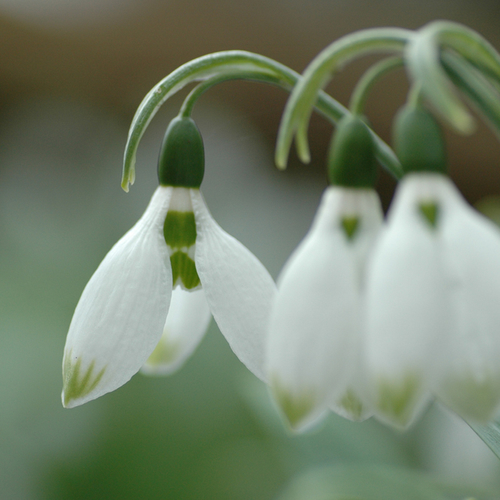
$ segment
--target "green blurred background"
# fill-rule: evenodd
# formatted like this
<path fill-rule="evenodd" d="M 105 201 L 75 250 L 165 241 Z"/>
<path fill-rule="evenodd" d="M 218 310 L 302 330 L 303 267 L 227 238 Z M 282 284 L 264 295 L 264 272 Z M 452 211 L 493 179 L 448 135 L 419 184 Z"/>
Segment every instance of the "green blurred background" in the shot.
<path fill-rule="evenodd" d="M 163 131 L 178 109 L 180 98 L 167 103 L 148 129 L 139 150 L 136 183 L 127 195 L 120 188 L 121 162 L 128 126 L 141 98 L 161 78 L 189 59 L 217 50 L 244 49 L 272 57 L 300 72 L 318 51 L 343 34 L 365 27 L 391 25 L 414 28 L 439 17 L 467 23 L 500 48 L 500 6 L 497 0 L 370 1 L 356 0 L 211 0 L 0 0 L 0 499 L 169 499 L 270 500 L 276 498 L 295 476 L 326 464 L 368 464 L 404 467 L 457 483 L 498 485 L 499 469 L 495 457 L 464 423 L 436 407 L 409 433 L 399 434 L 372 421 L 356 425 L 333 415 L 311 435 L 291 436 L 282 425 L 264 387 L 238 362 L 213 323 L 201 346 L 180 372 L 167 378 L 149 378 L 138 375 L 118 391 L 73 410 L 64 410 L 60 404 L 62 350 L 72 313 L 85 284 L 109 248 L 141 215 L 156 185 L 156 159 Z M 292 153 L 289 171 L 278 174 L 272 162 L 276 131 L 286 96 L 279 90 L 241 81 L 221 85 L 203 97 L 193 113 L 206 141 L 207 172 L 203 188 L 210 209 L 222 227 L 246 244 L 276 277 L 284 261 L 308 229 L 325 182 L 322 164 L 332 127 L 318 117 L 313 120 L 310 135 L 314 161 L 303 167 Z M 449 135 L 452 176 L 471 203 L 500 192 L 499 145 L 492 133 L 481 125 L 470 139 Z M 392 115 L 403 101 L 407 87 L 402 71 L 377 86 L 367 108 L 374 128 L 388 140 Z M 345 104 L 355 80 L 366 65 L 364 61 L 341 73 L 329 89 Z M 383 174 L 379 186 L 387 206 L 394 184 Z"/>

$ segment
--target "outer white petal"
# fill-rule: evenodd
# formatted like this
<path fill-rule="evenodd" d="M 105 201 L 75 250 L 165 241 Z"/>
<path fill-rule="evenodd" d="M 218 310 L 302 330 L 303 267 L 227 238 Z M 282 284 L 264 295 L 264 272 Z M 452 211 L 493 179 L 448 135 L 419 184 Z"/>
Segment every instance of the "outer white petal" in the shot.
<path fill-rule="evenodd" d="M 420 211 L 420 203 L 435 203 L 441 211 L 441 187 L 439 175 L 414 175 L 408 176 L 401 182 L 389 214 L 387 227 L 383 230 L 376 247 L 367 273 L 366 308 L 366 361 L 377 417 L 399 427 L 408 426 L 428 401 L 430 381 L 434 380 L 445 340 L 451 330 L 451 316 L 448 298 L 449 290 L 442 262 L 441 226 L 438 219 L 437 226 L 433 228 Z"/>
<path fill-rule="evenodd" d="M 272 303 L 276 293 L 275 283 L 263 265 L 250 251 L 234 238 L 226 233 L 215 221 L 209 212 L 199 190 L 192 190 L 192 201 L 196 220 L 197 234 L 195 257 L 196 268 L 208 303 L 215 320 L 232 349 L 238 357 L 257 377 L 264 380 L 263 364 L 268 322 Z"/>
<path fill-rule="evenodd" d="M 208 327 L 211 319 L 211 314 L 203 290 L 187 291 L 178 287 L 173 290 L 170 306 L 161 339 L 141 370 L 144 374 L 153 375 L 167 375 L 179 369 L 193 352 L 200 342 Z"/>
<path fill-rule="evenodd" d="M 311 229 L 303 241 L 289 259 L 280 277 L 277 296 L 270 321 L 267 367 L 272 392 L 292 427 L 296 430 L 307 428 L 323 416 L 331 404 L 343 396 L 349 383 L 353 381 L 361 346 L 360 329 L 361 286 L 363 270 L 368 248 L 373 241 L 381 221 L 381 211 L 378 198 L 372 190 L 349 190 L 331 186 L 325 193 Z M 358 226 L 352 238 L 348 237 L 342 223 L 344 218 L 356 218 Z"/>
<path fill-rule="evenodd" d="M 446 256 L 445 264 L 450 277 L 453 308 L 454 327 L 442 359 L 439 381 L 436 387 L 437 394 L 444 402 L 464 418 L 484 422 L 492 419 L 498 412 L 500 400 L 500 232 L 496 226 L 468 206 L 452 183 L 449 180 L 446 187 L 448 204 L 445 221 L 443 225 L 443 242 L 445 246 Z"/>
<path fill-rule="evenodd" d="M 172 278 L 168 252 L 162 233 L 172 188 L 158 187 L 145 213 L 137 223 L 108 253 L 86 286 L 75 311 L 68 334 L 64 351 L 63 370 L 64 387 L 62 397 L 64 407 L 73 407 L 94 399 L 123 385 L 137 372 L 157 345 L 162 333 L 170 301 Z"/>

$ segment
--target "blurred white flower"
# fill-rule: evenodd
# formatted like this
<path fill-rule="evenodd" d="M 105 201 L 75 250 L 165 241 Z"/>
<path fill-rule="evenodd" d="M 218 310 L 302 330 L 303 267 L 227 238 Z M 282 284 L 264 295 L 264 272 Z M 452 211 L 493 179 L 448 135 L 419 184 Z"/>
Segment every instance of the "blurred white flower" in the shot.
<path fill-rule="evenodd" d="M 360 323 L 365 264 L 382 221 L 382 212 L 377 194 L 373 190 L 332 186 L 326 190 L 310 231 L 285 265 L 278 283 L 278 292 L 271 315 L 267 356 L 267 371 L 272 393 L 292 428 L 302 430 L 322 418 L 330 408 L 352 419 L 363 419 L 367 414 L 359 389 L 361 362 L 360 350 L 362 343 Z"/>
<path fill-rule="evenodd" d="M 206 328 L 207 318 L 205 300 L 220 329 L 239 358 L 254 374 L 263 379 L 264 340 L 271 305 L 275 292 L 274 282 L 265 268 L 243 245 L 222 230 L 210 214 L 198 189 L 178 188 L 159 186 L 145 213 L 135 226 L 111 249 L 87 285 L 77 306 L 70 327 L 64 352 L 63 369 L 63 406 L 73 407 L 94 399 L 123 385 L 146 363 L 145 371 L 169 372 L 178 367 L 195 348 Z M 173 286 L 179 286 L 192 296 L 187 299 L 176 294 L 173 305 L 185 308 L 185 314 L 195 317 L 178 319 L 179 310 L 171 311 L 176 316 L 167 319 Z M 183 333 L 178 331 L 179 326 L 187 328 Z M 200 298 L 199 288 L 205 296 Z"/>
<path fill-rule="evenodd" d="M 465 419 L 486 422 L 497 414 L 500 402 L 500 333 L 500 309 L 497 304 L 500 293 L 500 233 L 497 227 L 471 208 L 463 199 L 451 181 L 445 175 L 433 173 L 410 173 L 400 183 L 388 216 L 388 224 L 381 234 L 367 273 L 366 360 L 376 417 L 398 427 L 409 426 L 434 395 Z"/>

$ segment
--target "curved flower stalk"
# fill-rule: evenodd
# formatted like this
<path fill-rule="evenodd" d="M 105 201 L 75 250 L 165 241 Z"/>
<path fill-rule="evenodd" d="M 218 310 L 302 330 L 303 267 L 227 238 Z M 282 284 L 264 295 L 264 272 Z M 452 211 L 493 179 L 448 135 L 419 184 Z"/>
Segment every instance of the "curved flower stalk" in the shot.
<path fill-rule="evenodd" d="M 413 173 L 407 175 L 399 187 L 388 217 L 388 224 L 376 246 L 368 273 L 366 322 L 367 344 L 367 365 L 373 385 L 374 405 L 378 417 L 396 426 L 405 427 L 411 424 L 433 395 L 466 419 L 482 423 L 491 420 L 498 412 L 500 405 L 500 337 L 498 333 L 500 310 L 496 302 L 500 294 L 500 233 L 497 228 L 468 205 L 448 178 L 439 173 Z"/>
<path fill-rule="evenodd" d="M 132 121 L 125 149 L 122 179 L 122 187 L 126 192 L 135 180 L 135 164 L 138 145 L 148 125 L 164 102 L 188 84 L 203 81 L 200 85 L 205 90 L 211 85 L 227 80 L 240 79 L 252 80 L 272 84 L 290 92 L 301 78 L 299 74 L 282 64 L 261 55 L 245 51 L 232 50 L 209 54 L 193 60 L 179 67 L 153 87 L 140 104 Z M 311 105 L 331 123 L 335 123 L 350 112 L 346 108 L 323 91 L 319 91 Z M 397 174 L 401 169 L 397 158 L 387 144 L 372 132 L 378 159 L 389 171 Z M 356 43 L 344 47 L 351 57 L 360 46 Z M 279 168 L 285 168 L 285 162 L 277 161 Z M 194 101 L 200 94 L 195 92 Z"/>
<path fill-rule="evenodd" d="M 340 121 L 332 145 L 329 163 L 331 186 L 325 191 L 310 231 L 285 265 L 278 282 L 278 294 L 271 313 L 267 361 L 267 370 L 271 391 L 292 429 L 301 431 L 316 423 L 331 409 L 354 420 L 360 420 L 370 415 L 364 399 L 364 387 L 361 360 L 362 343 L 361 316 L 363 297 L 365 265 L 382 222 L 383 215 L 377 194 L 371 187 L 375 181 L 373 141 L 365 124 L 357 117 L 347 117 Z"/>
<path fill-rule="evenodd" d="M 276 287 L 268 272 L 253 254 L 240 243 L 221 229 L 209 212 L 198 187 L 203 176 L 203 148 L 200 135 L 191 119 L 173 120 L 167 132 L 160 158 L 168 167 L 160 169 L 160 183 L 143 217 L 109 252 L 87 285 L 77 306 L 69 331 L 64 352 L 63 369 L 64 384 L 62 398 L 64 407 L 74 407 L 96 398 L 121 386 L 143 367 L 145 372 L 168 373 L 179 367 L 199 343 L 208 323 L 210 311 L 233 350 L 244 364 L 259 378 L 264 379 L 263 363 L 266 328 Z"/>

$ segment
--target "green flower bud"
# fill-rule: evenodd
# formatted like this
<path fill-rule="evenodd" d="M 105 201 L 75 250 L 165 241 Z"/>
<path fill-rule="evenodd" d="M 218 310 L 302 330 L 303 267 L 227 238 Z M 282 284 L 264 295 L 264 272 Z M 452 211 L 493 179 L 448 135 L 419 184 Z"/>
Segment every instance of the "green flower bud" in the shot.
<path fill-rule="evenodd" d="M 331 184 L 355 188 L 373 188 L 377 178 L 377 166 L 375 156 L 375 146 L 369 129 L 359 116 L 345 116 L 338 123 L 330 147 L 328 159 L 328 176 Z"/>
<path fill-rule="evenodd" d="M 447 169 L 446 151 L 441 128 L 431 113 L 422 108 L 405 106 L 398 113 L 395 119 L 394 126 L 393 142 L 395 151 L 402 165 L 404 172 L 436 172 L 445 174 Z"/>
<path fill-rule="evenodd" d="M 188 188 L 199 188 L 203 179 L 204 173 L 204 149 L 202 137 L 194 121 L 188 117 L 176 117 L 170 123 L 165 134 L 161 148 L 158 161 L 158 176 L 160 185 L 181 187 Z"/>

